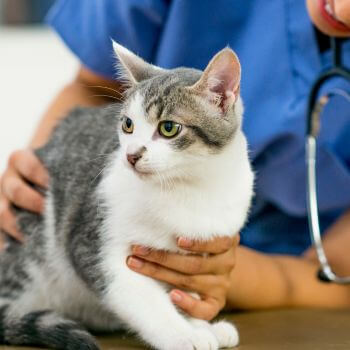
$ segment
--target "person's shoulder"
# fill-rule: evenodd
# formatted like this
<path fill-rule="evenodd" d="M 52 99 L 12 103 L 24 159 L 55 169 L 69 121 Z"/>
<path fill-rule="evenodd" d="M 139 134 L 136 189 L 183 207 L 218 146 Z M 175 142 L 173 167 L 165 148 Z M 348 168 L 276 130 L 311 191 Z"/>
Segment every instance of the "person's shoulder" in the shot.
<path fill-rule="evenodd" d="M 169 1 L 163 0 L 125 0 L 121 1 L 109 0 L 58 0 L 47 16 L 47 21 L 55 30 L 66 44 L 79 59 L 82 64 L 97 74 L 113 80 L 116 74 L 115 65 L 115 59 L 112 47 L 112 39 L 137 52 L 140 56 L 149 61 L 153 61 L 154 49 L 157 45 L 159 34 L 162 29 L 160 18 L 165 21 Z"/>

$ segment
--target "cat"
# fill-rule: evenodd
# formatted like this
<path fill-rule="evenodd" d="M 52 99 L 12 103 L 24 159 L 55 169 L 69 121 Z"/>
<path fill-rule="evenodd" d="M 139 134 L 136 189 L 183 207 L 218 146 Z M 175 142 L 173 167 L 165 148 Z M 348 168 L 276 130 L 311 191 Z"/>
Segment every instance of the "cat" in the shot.
<path fill-rule="evenodd" d="M 239 90 L 241 73 L 239 60 L 231 48 L 225 48 L 214 56 L 204 71 L 187 68 L 163 69 L 150 64 L 119 44 L 113 43 L 123 77 L 128 85 L 123 102 L 96 108 L 76 108 L 56 127 L 49 142 L 35 152 L 49 172 L 51 181 L 46 196 L 45 213 L 41 216 L 15 208 L 18 225 L 26 237 L 25 245 L 10 240 L 6 250 L 0 254 L 0 343 L 16 345 L 34 345 L 57 349 L 98 349 L 98 343 L 88 331 L 113 331 L 122 328 L 132 330 L 149 345 L 160 350 L 207 350 L 236 346 L 239 341 L 238 332 L 232 324 L 222 321 L 213 324 L 184 315 L 172 303 L 168 294 L 169 286 L 130 270 L 125 263 L 133 244 L 139 244 L 153 248 L 183 253 L 176 245 L 176 238 L 180 236 L 198 240 L 209 240 L 217 236 L 232 236 L 240 230 L 245 223 L 253 192 L 253 173 L 249 162 L 246 139 L 241 129 L 243 108 Z"/>

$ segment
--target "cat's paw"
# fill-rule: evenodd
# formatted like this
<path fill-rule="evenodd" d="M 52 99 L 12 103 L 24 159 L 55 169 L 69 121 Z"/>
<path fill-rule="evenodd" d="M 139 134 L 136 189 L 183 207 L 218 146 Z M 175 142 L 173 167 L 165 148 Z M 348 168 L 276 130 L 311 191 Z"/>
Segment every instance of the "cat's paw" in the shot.
<path fill-rule="evenodd" d="M 239 343 L 239 335 L 237 330 L 234 325 L 228 322 L 224 321 L 220 321 L 211 325 L 213 333 L 214 333 L 219 343 L 219 347 L 222 348 L 229 348 L 237 346 Z"/>
<path fill-rule="evenodd" d="M 169 344 L 163 350 L 215 350 L 219 349 L 219 345 L 217 340 L 213 333 L 206 329 L 197 328 L 192 331 L 190 335 L 179 335 L 179 337 L 174 337 L 173 339 L 169 339 Z"/>

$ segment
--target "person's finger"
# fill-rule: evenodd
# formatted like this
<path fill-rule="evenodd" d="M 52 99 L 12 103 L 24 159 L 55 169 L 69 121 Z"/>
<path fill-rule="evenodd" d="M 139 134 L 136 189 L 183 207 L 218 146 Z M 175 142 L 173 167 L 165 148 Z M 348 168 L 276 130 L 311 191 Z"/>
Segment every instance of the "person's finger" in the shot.
<path fill-rule="evenodd" d="M 39 160 L 31 150 L 20 150 L 13 152 L 9 159 L 9 165 L 16 169 L 20 174 L 22 176 L 27 180 L 44 188 L 47 188 L 49 180 L 48 172 Z"/>
<path fill-rule="evenodd" d="M 19 207 L 36 213 L 42 213 L 44 206 L 44 199 L 38 192 L 33 189 L 28 185 L 21 179 L 17 177 L 4 177 L 2 187 L 2 191 L 5 196 L 14 204 Z"/>
<path fill-rule="evenodd" d="M 204 253 L 219 254 L 225 252 L 235 245 L 238 245 L 239 239 L 239 235 L 236 235 L 233 237 L 226 236 L 222 237 L 217 237 L 209 241 L 205 241 L 191 240 L 187 238 L 181 237 L 178 238 L 177 243 L 180 248 L 190 251 L 200 253 Z"/>
<path fill-rule="evenodd" d="M 174 289 L 170 293 L 170 297 L 172 301 L 176 305 L 192 317 L 209 321 L 213 319 L 220 311 L 224 307 L 224 303 L 212 297 L 208 297 L 202 300 L 194 297 L 181 290 Z"/>
<path fill-rule="evenodd" d="M 199 293 L 203 293 L 207 292 L 208 288 L 213 286 L 220 285 L 219 277 L 212 275 L 188 275 L 184 274 L 168 269 L 157 264 L 140 259 L 134 256 L 130 256 L 127 260 L 127 265 L 134 271 L 153 278 L 157 280 L 162 281 L 177 287 L 178 288 L 194 291 Z"/>
<path fill-rule="evenodd" d="M 15 216 L 14 216 L 9 207 L 8 203 L 5 199 L 1 199 L 0 202 L 0 229 L 19 241 L 23 241 L 24 239 L 23 235 L 20 232 L 17 227 Z"/>
<path fill-rule="evenodd" d="M 214 274 L 225 273 L 233 269 L 235 262 L 235 258 L 234 249 L 231 249 L 223 254 L 207 256 L 193 255 L 195 254 L 186 255 L 151 249 L 141 246 L 136 245 L 132 247 L 132 253 L 137 256 L 148 261 L 155 263 L 184 274 Z"/>

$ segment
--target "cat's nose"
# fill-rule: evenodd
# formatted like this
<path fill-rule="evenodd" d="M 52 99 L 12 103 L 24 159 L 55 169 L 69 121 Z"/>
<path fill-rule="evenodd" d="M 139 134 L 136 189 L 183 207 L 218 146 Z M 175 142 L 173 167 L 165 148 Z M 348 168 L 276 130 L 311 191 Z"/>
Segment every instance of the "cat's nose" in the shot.
<path fill-rule="evenodd" d="M 136 162 L 142 157 L 142 155 L 138 153 L 134 154 L 127 154 L 127 159 L 129 163 L 133 166 L 135 166 Z"/>
<path fill-rule="evenodd" d="M 128 162 L 133 166 L 135 166 L 138 160 L 142 158 L 143 154 L 146 150 L 146 147 L 142 147 L 136 150 L 132 146 L 128 147 L 126 155 Z"/>

